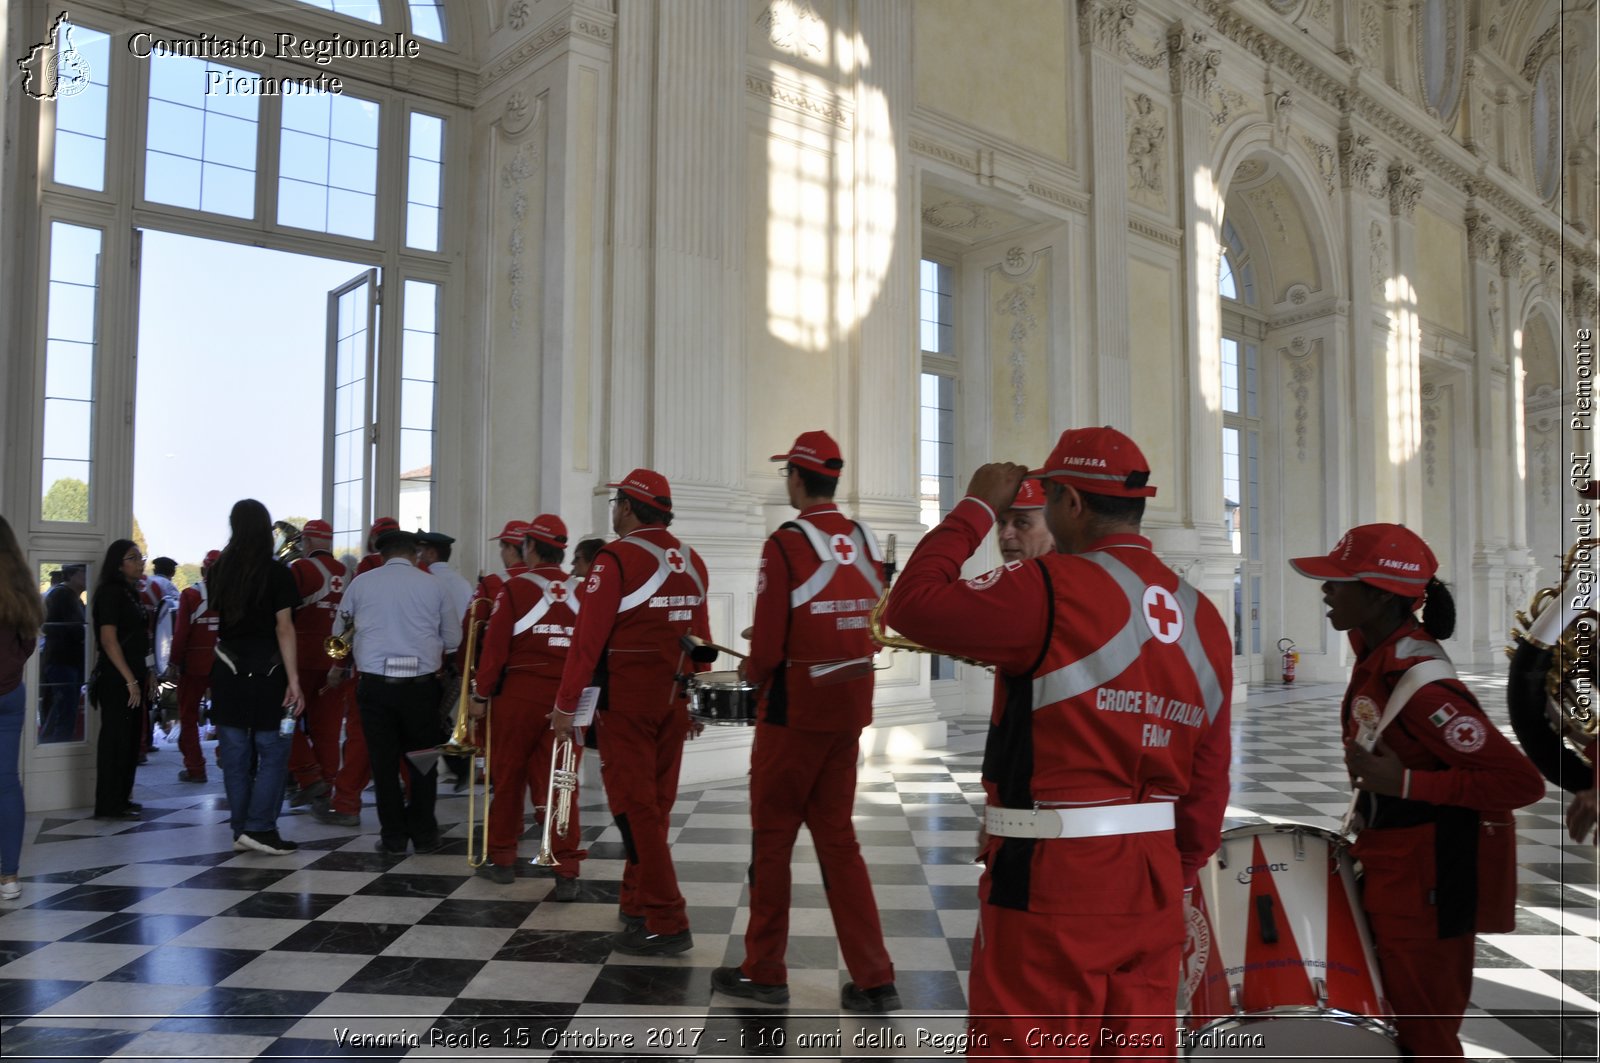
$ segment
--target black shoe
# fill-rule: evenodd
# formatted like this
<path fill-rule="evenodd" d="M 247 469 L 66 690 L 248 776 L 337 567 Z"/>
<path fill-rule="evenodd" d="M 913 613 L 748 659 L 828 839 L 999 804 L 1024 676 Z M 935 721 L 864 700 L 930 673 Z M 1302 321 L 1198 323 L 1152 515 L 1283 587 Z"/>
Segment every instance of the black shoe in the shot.
<path fill-rule="evenodd" d="M 180 770 L 177 774 L 177 780 L 181 783 L 190 783 L 203 784 L 207 782 L 207 776 L 203 773 L 196 774 L 186 770 Z"/>
<path fill-rule="evenodd" d="M 740 967 L 720 967 L 713 970 L 711 981 L 714 990 L 727 995 L 751 999 L 767 1004 L 787 1004 L 791 998 L 787 984 L 765 984 L 755 982 L 745 977 Z"/>
<path fill-rule="evenodd" d="M 663 956 L 680 954 L 693 948 L 692 932 L 688 929 L 672 934 L 651 933 L 643 923 L 636 927 L 631 927 L 616 936 L 612 945 L 616 950 L 630 955 L 645 956 Z"/>
<path fill-rule="evenodd" d="M 890 1012 L 901 1009 L 901 1002 L 894 984 L 890 983 L 869 989 L 861 989 L 852 981 L 846 983 L 841 990 L 840 1003 L 843 1009 L 860 1012 Z"/>
<path fill-rule="evenodd" d="M 342 813 L 334 811 L 325 803 L 319 803 L 314 806 L 311 815 L 321 823 L 350 827 L 357 827 L 361 824 L 359 814 Z"/>
<path fill-rule="evenodd" d="M 142 811 L 143 805 L 139 803 L 128 801 L 124 807 L 124 811 L 137 813 Z"/>
<path fill-rule="evenodd" d="M 414 851 L 418 854 L 426 854 L 435 853 L 445 848 L 448 843 L 441 835 L 435 835 L 430 838 L 416 840 L 413 844 Z"/>
<path fill-rule="evenodd" d="M 404 842 L 398 847 L 392 847 L 386 843 L 384 839 L 380 837 L 376 840 L 375 847 L 375 851 L 388 855 L 401 856 L 405 856 L 408 850 L 407 846 Z"/>
<path fill-rule="evenodd" d="M 291 808 L 302 807 L 313 804 L 318 799 L 328 794 L 330 787 L 327 781 L 320 779 L 308 786 L 298 788 L 291 792 L 288 799 L 288 803 Z"/>
<path fill-rule="evenodd" d="M 645 924 L 645 917 L 641 915 L 631 915 L 623 911 L 619 908 L 618 914 L 619 922 L 622 923 L 627 931 L 643 928 Z"/>
<path fill-rule="evenodd" d="M 567 902 L 578 900 L 581 895 L 581 888 L 577 877 L 562 877 L 556 878 L 556 885 L 553 895 L 554 901 Z"/>
<path fill-rule="evenodd" d="M 482 877 L 498 885 L 506 885 L 513 884 L 517 877 L 514 869 L 510 866 L 487 863 L 477 868 L 475 873 L 478 877 Z"/>
<path fill-rule="evenodd" d="M 142 814 L 138 811 L 130 809 L 126 809 L 119 812 L 102 814 L 98 813 L 92 818 L 102 820 L 121 820 L 134 821 L 142 819 Z"/>
<path fill-rule="evenodd" d="M 287 855 L 299 849 L 297 843 L 283 839 L 276 829 L 268 831 L 243 831 L 238 840 L 252 850 L 270 855 Z"/>

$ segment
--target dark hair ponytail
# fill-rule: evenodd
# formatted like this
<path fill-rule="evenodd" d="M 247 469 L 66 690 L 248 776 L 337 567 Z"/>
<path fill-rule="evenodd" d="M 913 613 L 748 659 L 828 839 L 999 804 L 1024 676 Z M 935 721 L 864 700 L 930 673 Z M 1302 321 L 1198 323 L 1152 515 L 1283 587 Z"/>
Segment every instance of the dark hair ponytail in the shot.
<path fill-rule="evenodd" d="M 1425 630 L 1437 640 L 1446 640 L 1453 634 L 1456 624 L 1456 606 L 1452 595 L 1445 584 L 1435 576 L 1428 581 L 1422 613 L 1422 624 Z"/>

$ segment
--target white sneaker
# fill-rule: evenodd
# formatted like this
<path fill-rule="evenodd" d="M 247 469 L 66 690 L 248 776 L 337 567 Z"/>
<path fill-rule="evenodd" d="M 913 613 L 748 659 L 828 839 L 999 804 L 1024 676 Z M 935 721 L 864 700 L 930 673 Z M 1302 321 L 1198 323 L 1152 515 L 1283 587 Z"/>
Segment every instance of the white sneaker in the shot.
<path fill-rule="evenodd" d="M 14 900 L 20 897 L 21 891 L 21 886 L 19 881 L 14 881 L 10 882 L 0 882 L 0 900 Z"/>
<path fill-rule="evenodd" d="M 243 833 L 233 839 L 233 849 L 240 852 L 253 851 L 251 846 L 245 842 Z"/>

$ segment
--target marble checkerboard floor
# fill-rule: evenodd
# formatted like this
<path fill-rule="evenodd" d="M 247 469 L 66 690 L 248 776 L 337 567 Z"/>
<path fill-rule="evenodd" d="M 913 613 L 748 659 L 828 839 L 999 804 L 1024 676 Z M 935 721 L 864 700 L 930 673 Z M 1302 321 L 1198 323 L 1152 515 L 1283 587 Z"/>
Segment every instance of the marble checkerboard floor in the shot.
<path fill-rule="evenodd" d="M 978 872 L 971 862 L 984 722 L 953 720 L 947 748 L 902 758 L 874 758 L 861 768 L 856 819 L 906 1010 L 888 1018 L 837 1014 L 844 973 L 813 852 L 803 833 L 796 859 L 789 1007 L 775 1010 L 711 994 L 711 969 L 742 958 L 750 832 L 744 780 L 683 792 L 673 814 L 674 853 L 693 925 L 695 949 L 679 957 L 640 959 L 612 951 L 623 852 L 597 793 L 581 801 L 590 852 L 579 902 L 554 902 L 552 881 L 523 871 L 510 887 L 473 877 L 465 861 L 464 798 L 442 798 L 439 815 L 453 842 L 441 853 L 403 858 L 374 853 L 375 817 L 369 806 L 360 828 L 336 828 L 296 813 L 279 822 L 301 850 L 282 858 L 233 851 L 219 784 L 199 789 L 175 783 L 176 754 L 158 753 L 140 773 L 144 822 L 96 822 L 85 809 L 28 817 L 21 898 L 0 904 L 0 1057 L 97 1059 L 596 1058 L 943 1057 L 940 1038 L 960 1033 Z M 1482 938 L 1465 1039 L 1474 1058 L 1595 1059 L 1600 923 L 1594 847 L 1568 843 L 1556 794 L 1519 814 L 1520 904 L 1515 933 Z M 1346 804 L 1343 768 L 1333 754 L 1339 688 L 1265 686 L 1237 710 L 1230 825 L 1280 819 L 1333 827 Z M 1471 678 L 1490 709 L 1500 703 L 1500 677 Z"/>

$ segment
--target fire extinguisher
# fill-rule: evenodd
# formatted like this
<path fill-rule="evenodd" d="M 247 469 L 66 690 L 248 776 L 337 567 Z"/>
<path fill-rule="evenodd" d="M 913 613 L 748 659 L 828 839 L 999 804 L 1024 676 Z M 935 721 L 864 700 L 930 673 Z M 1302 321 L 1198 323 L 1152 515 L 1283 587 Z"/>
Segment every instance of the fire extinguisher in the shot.
<path fill-rule="evenodd" d="M 1277 645 L 1282 654 L 1282 681 L 1286 684 L 1292 684 L 1295 680 L 1297 662 L 1300 656 L 1296 650 L 1294 642 L 1287 637 L 1279 640 Z"/>

